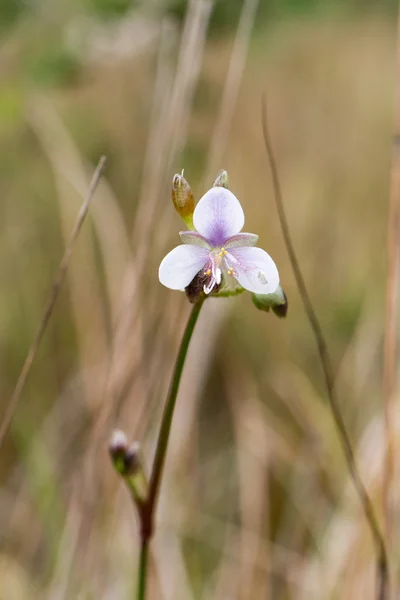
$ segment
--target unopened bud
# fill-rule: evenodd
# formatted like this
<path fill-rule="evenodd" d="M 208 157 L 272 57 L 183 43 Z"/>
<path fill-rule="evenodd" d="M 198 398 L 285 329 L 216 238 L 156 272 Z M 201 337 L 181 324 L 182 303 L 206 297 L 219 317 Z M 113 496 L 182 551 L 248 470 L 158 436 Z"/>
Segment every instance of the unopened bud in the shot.
<path fill-rule="evenodd" d="M 220 170 L 214 182 L 212 187 L 223 187 L 227 189 L 229 188 L 229 180 L 227 171 L 223 170 Z"/>
<path fill-rule="evenodd" d="M 286 317 L 288 309 L 288 304 L 287 297 L 283 289 L 279 285 L 275 292 L 271 294 L 262 295 L 253 293 L 252 298 L 253 304 L 260 310 L 267 312 L 271 309 L 280 318 Z"/>
<path fill-rule="evenodd" d="M 126 453 L 128 449 L 128 441 L 126 436 L 124 432 L 120 430 L 115 430 L 112 435 L 109 445 L 109 450 L 111 458 L 115 468 L 119 473 L 123 474 L 125 469 L 125 464 L 124 464 Z"/>
<path fill-rule="evenodd" d="M 145 473 L 139 444 L 135 442 L 129 447 L 126 436 L 120 429 L 113 432 L 109 447 L 110 456 L 115 469 L 123 478 L 136 504 L 139 506 L 143 505 L 147 498 L 148 494 L 148 482 Z"/>
<path fill-rule="evenodd" d="M 192 230 L 194 229 L 193 220 L 193 216 L 195 204 L 193 194 L 190 185 L 184 177 L 183 173 L 174 175 L 172 186 L 172 200 L 175 208 L 178 213 L 185 222 L 188 228 Z"/>

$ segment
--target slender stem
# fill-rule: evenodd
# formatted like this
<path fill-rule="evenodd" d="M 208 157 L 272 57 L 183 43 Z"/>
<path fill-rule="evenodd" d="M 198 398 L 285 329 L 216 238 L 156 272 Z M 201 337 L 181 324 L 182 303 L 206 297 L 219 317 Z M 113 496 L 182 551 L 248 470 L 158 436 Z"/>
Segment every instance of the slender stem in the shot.
<path fill-rule="evenodd" d="M 149 530 L 144 533 L 151 537 L 153 515 L 159 489 L 165 461 L 173 415 L 182 374 L 191 338 L 202 306 L 204 302 L 204 298 L 200 298 L 193 307 L 185 330 L 182 339 L 176 361 L 164 410 L 158 438 L 155 456 L 151 473 L 149 497 L 144 508 L 144 528 Z"/>
<path fill-rule="evenodd" d="M 142 538 L 139 558 L 138 581 L 138 585 L 137 600 L 145 600 L 146 588 L 147 574 L 148 556 L 149 538 Z"/>
<path fill-rule="evenodd" d="M 377 600 L 386 600 L 389 594 L 388 569 L 388 559 L 385 541 L 375 513 L 372 501 L 358 469 L 350 438 L 345 425 L 336 393 L 332 363 L 325 338 L 306 286 L 293 245 L 284 207 L 282 194 L 276 161 L 267 125 L 266 108 L 265 98 L 263 98 L 262 123 L 264 139 L 271 171 L 275 201 L 286 247 L 304 308 L 316 341 L 325 380 L 329 404 L 339 437 L 350 475 L 364 511 L 374 542 L 377 558 Z"/>
<path fill-rule="evenodd" d="M 182 374 L 191 338 L 202 306 L 205 298 L 201 298 L 193 307 L 185 330 L 182 339 L 171 380 L 170 386 L 163 413 L 150 480 L 149 494 L 146 500 L 140 509 L 141 537 L 141 546 L 139 568 L 138 591 L 137 600 L 145 600 L 147 565 L 148 548 L 153 531 L 154 514 L 165 461 L 172 421 L 175 406 Z"/>
<path fill-rule="evenodd" d="M 105 167 L 106 157 L 102 156 L 100 159 L 91 181 L 87 195 L 81 207 L 76 221 L 54 279 L 44 310 L 42 317 L 34 338 L 24 362 L 15 387 L 11 397 L 7 405 L 7 408 L 0 427 L 0 445 L 1 445 L 12 421 L 23 391 L 27 379 L 45 333 L 66 276 L 67 270 L 74 246 L 86 217 L 93 199 L 94 193 L 98 185 Z"/>
<path fill-rule="evenodd" d="M 146 600 L 146 588 L 149 546 L 152 534 L 155 509 L 165 461 L 174 411 L 182 374 L 189 346 L 200 311 L 205 300 L 204 296 L 194 304 L 182 338 L 175 364 L 165 405 L 158 437 L 155 455 L 148 487 L 137 446 L 134 444 L 129 447 L 124 432 L 116 431 L 111 439 L 109 448 L 111 460 L 117 473 L 123 478 L 138 512 L 140 523 L 140 539 L 141 543 L 138 572 L 137 600 Z"/>

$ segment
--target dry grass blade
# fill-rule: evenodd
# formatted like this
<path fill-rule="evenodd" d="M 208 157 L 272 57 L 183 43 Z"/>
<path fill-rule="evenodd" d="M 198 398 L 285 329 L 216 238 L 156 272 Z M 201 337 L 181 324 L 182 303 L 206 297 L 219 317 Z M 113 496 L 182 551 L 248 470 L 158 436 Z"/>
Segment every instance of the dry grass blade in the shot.
<path fill-rule="evenodd" d="M 390 545 L 393 513 L 391 490 L 395 467 L 394 460 L 394 440 L 395 434 L 393 430 L 395 414 L 394 408 L 394 397 L 396 385 L 397 353 L 396 342 L 397 298 L 399 283 L 399 261 L 400 239 L 399 231 L 400 221 L 400 109 L 399 105 L 400 97 L 400 81 L 398 77 L 396 82 L 393 149 L 391 172 L 387 242 L 387 258 L 388 262 L 387 273 L 386 304 L 385 339 L 384 352 L 384 417 L 386 441 L 386 457 L 384 469 L 383 492 L 383 498 L 385 521 L 385 529 L 387 544 Z M 400 66 L 400 10 L 399 12 L 397 31 L 397 42 L 396 75 Z"/>
<path fill-rule="evenodd" d="M 105 166 L 106 161 L 106 157 L 102 156 L 99 161 L 91 182 L 86 199 L 82 205 L 68 243 L 61 261 L 49 295 L 41 321 L 20 373 L 18 380 L 8 406 L 0 428 L 0 446 L 9 427 L 17 407 L 29 373 L 52 313 L 64 280 L 74 245 L 77 239 L 87 214 L 94 195 L 95 190 L 99 182 Z"/>
<path fill-rule="evenodd" d="M 272 176 L 273 190 L 281 227 L 286 247 L 304 308 L 316 341 L 325 380 L 330 407 L 338 432 L 341 445 L 347 462 L 347 466 L 361 503 L 374 541 L 377 557 L 377 571 L 378 575 L 377 600 L 386 600 L 389 596 L 388 575 L 388 560 L 385 542 L 374 511 L 373 505 L 362 479 L 357 466 L 352 446 L 340 409 L 336 395 L 333 369 L 331 360 L 324 335 L 309 295 L 297 258 L 292 241 L 289 227 L 284 208 L 282 194 L 275 157 L 267 124 L 266 101 L 263 97 L 262 110 L 262 122 L 263 134 Z"/>
<path fill-rule="evenodd" d="M 211 143 L 204 183 L 204 188 L 211 179 L 213 175 L 213 170 L 217 171 L 219 167 L 218 164 L 222 157 L 228 139 L 242 77 L 245 66 L 251 36 L 256 16 L 259 0 L 245 0 L 241 14 L 230 59 L 228 71 L 224 87 L 222 99 L 220 104 L 218 120 Z"/>

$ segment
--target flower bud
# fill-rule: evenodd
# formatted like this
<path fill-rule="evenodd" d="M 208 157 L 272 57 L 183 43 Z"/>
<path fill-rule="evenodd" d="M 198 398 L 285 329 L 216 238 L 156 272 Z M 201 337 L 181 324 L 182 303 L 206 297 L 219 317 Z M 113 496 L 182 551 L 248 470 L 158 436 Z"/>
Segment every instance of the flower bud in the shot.
<path fill-rule="evenodd" d="M 272 308 L 272 311 L 280 318 L 286 317 L 288 309 L 288 305 L 287 296 L 279 284 L 274 293 L 265 295 L 259 294 L 252 294 L 252 300 L 254 305 L 260 310 L 267 312 Z"/>
<path fill-rule="evenodd" d="M 229 180 L 227 171 L 223 170 L 220 170 L 214 182 L 212 187 L 223 187 L 227 189 L 229 189 Z"/>
<path fill-rule="evenodd" d="M 115 469 L 123 478 L 135 502 L 139 507 L 143 505 L 147 498 L 148 494 L 148 483 L 143 466 L 139 444 L 136 442 L 129 446 L 127 440 L 126 436 L 120 429 L 113 432 L 109 446 L 109 450 L 112 462 Z"/>
<path fill-rule="evenodd" d="M 127 438 L 124 432 L 120 430 L 115 430 L 112 435 L 109 445 L 109 450 L 112 461 L 115 468 L 119 473 L 123 475 L 125 470 L 125 459 L 126 453 L 128 449 L 128 443 Z"/>
<path fill-rule="evenodd" d="M 175 208 L 178 213 L 185 222 L 188 228 L 192 230 L 194 229 L 193 220 L 194 207 L 195 207 L 194 197 L 190 186 L 184 177 L 183 170 L 181 174 L 174 174 L 172 186 L 172 200 Z"/>

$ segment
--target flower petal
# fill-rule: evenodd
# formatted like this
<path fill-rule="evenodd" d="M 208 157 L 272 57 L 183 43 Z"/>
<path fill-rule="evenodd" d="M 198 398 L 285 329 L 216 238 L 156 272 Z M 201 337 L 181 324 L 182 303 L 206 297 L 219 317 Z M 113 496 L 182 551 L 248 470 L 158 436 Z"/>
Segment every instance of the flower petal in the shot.
<path fill-rule="evenodd" d="M 226 257 L 226 261 L 236 272 L 235 276 L 241 286 L 249 291 L 259 294 L 269 294 L 274 292 L 279 284 L 279 274 L 276 265 L 270 256 L 263 250 L 259 248 L 249 247 L 234 248 L 229 251 Z"/>
<path fill-rule="evenodd" d="M 209 258 L 209 252 L 204 248 L 192 245 L 180 245 L 167 254 L 161 263 L 159 269 L 159 279 L 162 284 L 167 287 L 174 290 L 180 290 L 185 288 L 193 280 L 196 275 L 205 265 Z"/>
<path fill-rule="evenodd" d="M 258 235 L 250 233 L 239 233 L 232 236 L 223 244 L 225 249 L 237 247 L 255 246 L 258 240 Z"/>
<path fill-rule="evenodd" d="M 199 246 L 205 248 L 210 249 L 210 246 L 205 238 L 198 233 L 194 231 L 180 231 L 179 235 L 183 243 L 188 245 L 192 245 Z"/>
<path fill-rule="evenodd" d="M 230 237 L 238 233 L 242 228 L 244 224 L 244 213 L 239 201 L 232 192 L 222 187 L 213 187 L 200 199 L 194 211 L 193 220 L 195 228 L 212 246 L 223 246 L 224 242 Z"/>

